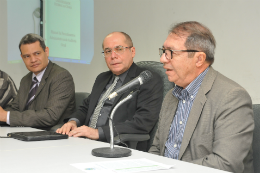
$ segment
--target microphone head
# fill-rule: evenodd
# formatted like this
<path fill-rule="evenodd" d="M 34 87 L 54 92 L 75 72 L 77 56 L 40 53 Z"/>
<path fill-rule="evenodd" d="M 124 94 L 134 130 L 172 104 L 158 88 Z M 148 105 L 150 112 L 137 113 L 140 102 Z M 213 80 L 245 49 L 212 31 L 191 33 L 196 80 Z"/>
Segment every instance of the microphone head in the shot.
<path fill-rule="evenodd" d="M 33 14 L 36 18 L 40 18 L 40 8 L 36 8 L 33 12 Z"/>
<path fill-rule="evenodd" d="M 152 79 L 153 75 L 152 74 L 149 70 L 144 70 L 146 71 L 141 72 L 139 76 L 140 77 L 142 78 L 142 83 L 146 83 L 147 82 L 151 79 Z"/>

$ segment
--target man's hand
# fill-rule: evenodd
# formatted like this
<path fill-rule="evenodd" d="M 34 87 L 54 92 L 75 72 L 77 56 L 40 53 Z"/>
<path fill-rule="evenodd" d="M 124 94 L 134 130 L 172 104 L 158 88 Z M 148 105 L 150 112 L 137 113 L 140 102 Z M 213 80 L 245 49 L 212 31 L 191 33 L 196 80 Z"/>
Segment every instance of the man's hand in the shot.
<path fill-rule="evenodd" d="M 87 137 L 87 138 L 95 140 L 99 139 L 99 136 L 98 129 L 91 128 L 87 126 L 84 125 L 80 127 L 73 130 L 69 133 L 69 136 L 77 137 L 84 136 L 82 137 Z"/>
<path fill-rule="evenodd" d="M 64 134 L 68 135 L 71 130 L 77 129 L 77 126 L 76 121 L 70 121 L 66 123 L 62 126 L 62 127 L 56 130 L 56 133 Z"/>
<path fill-rule="evenodd" d="M 0 105 L 0 121 L 5 122 L 7 121 L 7 111 L 5 111 Z"/>

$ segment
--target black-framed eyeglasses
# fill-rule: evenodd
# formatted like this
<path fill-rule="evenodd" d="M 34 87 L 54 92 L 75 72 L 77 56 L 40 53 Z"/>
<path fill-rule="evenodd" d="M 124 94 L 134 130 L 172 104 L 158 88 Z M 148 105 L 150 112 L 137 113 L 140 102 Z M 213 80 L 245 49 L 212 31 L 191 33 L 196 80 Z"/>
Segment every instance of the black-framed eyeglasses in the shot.
<path fill-rule="evenodd" d="M 133 46 L 127 47 L 120 46 L 116 46 L 112 49 L 108 49 L 110 48 L 105 49 L 102 53 L 104 57 L 110 57 L 112 55 L 112 51 L 113 51 L 117 54 L 120 55 L 124 53 L 125 49 L 130 48 L 134 47 Z"/>
<path fill-rule="evenodd" d="M 177 53 L 174 52 L 201 52 L 197 50 L 173 50 L 161 48 L 159 48 L 159 52 L 160 58 L 165 52 L 165 55 L 166 59 L 171 60 L 173 56 L 172 55 Z"/>

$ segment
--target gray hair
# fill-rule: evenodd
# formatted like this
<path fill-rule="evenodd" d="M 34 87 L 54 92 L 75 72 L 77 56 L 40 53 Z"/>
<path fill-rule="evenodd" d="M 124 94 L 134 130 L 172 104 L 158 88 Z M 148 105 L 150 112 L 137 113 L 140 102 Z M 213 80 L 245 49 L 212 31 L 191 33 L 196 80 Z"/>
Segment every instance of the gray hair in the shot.
<path fill-rule="evenodd" d="M 34 43 L 38 41 L 39 41 L 41 48 L 42 46 L 43 51 L 45 51 L 46 46 L 44 41 L 42 37 L 36 34 L 30 33 L 31 34 L 26 34 L 21 40 L 19 44 L 19 48 L 21 53 L 22 53 L 20 47 L 21 49 L 21 45 L 29 44 Z"/>
<path fill-rule="evenodd" d="M 216 44 L 215 38 L 211 32 L 207 27 L 200 23 L 195 21 L 189 21 L 185 22 L 179 23 L 173 26 L 169 31 L 169 33 L 173 33 L 180 36 L 187 36 L 185 43 L 186 48 L 188 49 L 192 49 L 204 52 L 206 55 L 206 61 L 210 63 L 210 65 L 213 64 Z M 189 56 L 193 56 L 195 54 L 193 53 L 189 53 Z"/>

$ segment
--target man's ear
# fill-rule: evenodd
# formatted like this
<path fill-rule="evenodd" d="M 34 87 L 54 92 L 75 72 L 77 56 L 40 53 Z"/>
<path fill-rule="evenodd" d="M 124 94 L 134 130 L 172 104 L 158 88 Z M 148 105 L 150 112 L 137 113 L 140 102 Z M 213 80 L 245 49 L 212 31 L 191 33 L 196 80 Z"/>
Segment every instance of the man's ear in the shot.
<path fill-rule="evenodd" d="M 131 50 L 132 57 L 136 56 L 135 55 L 135 47 L 132 47 Z"/>
<path fill-rule="evenodd" d="M 45 51 L 46 55 L 49 56 L 49 48 L 47 47 L 46 46 Z"/>
<path fill-rule="evenodd" d="M 197 53 L 196 58 L 196 66 L 199 67 L 200 67 L 205 63 L 206 59 L 206 54 L 203 52 L 197 52 L 196 55 Z"/>

